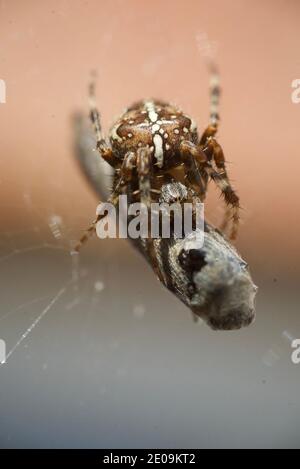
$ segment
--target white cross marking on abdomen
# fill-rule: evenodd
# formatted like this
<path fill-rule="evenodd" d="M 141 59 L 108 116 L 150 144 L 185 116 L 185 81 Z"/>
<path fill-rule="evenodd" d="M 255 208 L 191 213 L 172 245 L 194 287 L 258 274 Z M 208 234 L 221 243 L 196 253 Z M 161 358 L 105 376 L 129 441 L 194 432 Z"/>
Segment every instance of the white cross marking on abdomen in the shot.
<path fill-rule="evenodd" d="M 154 151 L 154 155 L 157 160 L 158 166 L 160 169 L 163 165 L 164 157 L 163 145 L 163 141 L 161 137 L 157 132 L 161 131 L 160 123 L 156 123 L 158 119 L 158 115 L 156 111 L 154 102 L 152 101 L 146 101 L 145 106 L 149 120 L 151 121 L 153 125 L 152 124 L 151 130 L 154 135 L 153 138 Z"/>

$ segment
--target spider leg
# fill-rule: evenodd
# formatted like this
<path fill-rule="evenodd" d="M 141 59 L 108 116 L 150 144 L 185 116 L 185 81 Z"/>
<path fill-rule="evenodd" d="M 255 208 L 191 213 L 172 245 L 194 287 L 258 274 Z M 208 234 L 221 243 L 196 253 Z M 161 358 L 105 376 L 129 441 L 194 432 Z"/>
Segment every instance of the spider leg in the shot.
<path fill-rule="evenodd" d="M 149 147 L 140 147 L 137 152 L 137 168 L 139 180 L 140 201 L 146 205 L 150 219 L 151 220 L 151 211 L 150 213 L 152 199 L 151 196 L 151 169 L 152 155 L 151 151 Z M 146 239 L 147 252 L 153 269 L 160 281 L 164 284 L 166 284 L 165 279 L 158 262 L 153 239 L 151 236 L 151 222 L 148 226 L 148 236 Z"/>
<path fill-rule="evenodd" d="M 208 159 L 215 164 L 216 168 L 216 173 L 220 176 L 218 181 L 222 181 L 223 192 L 225 200 L 227 206 L 222 224 L 221 225 L 221 229 L 224 230 L 226 229 L 231 218 L 233 219 L 233 224 L 230 236 L 233 239 L 235 239 L 237 234 L 238 229 L 239 217 L 239 199 L 232 187 L 228 176 L 226 166 L 224 154 L 221 146 L 214 137 L 210 137 L 207 142 L 206 148 L 204 148 L 204 152 L 208 155 Z"/>
<path fill-rule="evenodd" d="M 210 67 L 210 84 L 209 88 L 210 100 L 210 125 L 213 127 L 218 128 L 218 124 L 220 119 L 219 114 L 219 104 L 221 92 L 220 83 L 219 73 L 215 64 L 211 62 Z"/>
<path fill-rule="evenodd" d="M 220 227 L 219 229 L 223 232 L 225 232 L 227 230 L 229 222 L 230 222 L 232 216 L 232 212 L 230 207 L 228 205 L 225 210 L 225 211 L 222 222 L 221 221 Z"/>
<path fill-rule="evenodd" d="M 190 185 L 193 189 L 204 201 L 207 189 L 207 174 L 202 170 L 203 164 L 207 162 L 207 157 L 201 148 L 190 141 L 185 140 L 181 142 L 180 147 L 181 160 L 183 161 L 185 168 L 186 174 L 186 178 Z"/>
<path fill-rule="evenodd" d="M 209 63 L 210 73 L 210 86 L 209 90 L 210 98 L 210 121 L 209 125 L 204 132 L 200 140 L 200 145 L 203 146 L 206 142 L 209 137 L 214 137 L 217 132 L 220 118 L 219 117 L 219 103 L 221 92 L 219 74 L 216 67 L 213 63 Z"/>
<path fill-rule="evenodd" d="M 206 165 L 205 169 L 207 173 L 220 189 L 223 196 L 226 204 L 230 207 L 232 216 L 231 217 L 233 221 L 230 236 L 231 239 L 235 239 L 237 235 L 239 220 L 239 209 L 240 207 L 239 202 L 239 198 L 236 193 L 233 189 L 226 175 L 226 173 L 222 172 L 215 171 L 211 165 Z"/>
<path fill-rule="evenodd" d="M 209 144 L 203 150 L 200 145 L 196 145 L 191 142 L 183 141 L 180 148 L 183 161 L 188 167 L 188 161 L 192 158 L 196 162 L 201 175 L 206 174 L 205 184 L 210 176 L 214 181 L 220 189 L 224 197 L 226 204 L 230 207 L 232 215 L 233 223 L 232 229 L 230 235 L 232 239 L 236 239 L 239 219 L 239 199 L 237 195 L 234 191 L 230 183 L 226 172 L 224 155 L 220 145 L 213 138 L 209 138 Z M 190 174 L 188 170 L 187 176 L 193 186 L 192 178 L 193 172 Z M 217 168 L 215 171 L 211 163 L 214 162 Z"/>
<path fill-rule="evenodd" d="M 223 173 L 229 184 L 229 180 L 225 163 L 225 159 L 222 147 L 216 140 L 214 137 L 209 137 L 207 144 L 207 151 L 209 151 L 219 173 Z M 227 205 L 223 219 L 220 226 L 221 231 L 226 231 L 231 218 L 231 208 Z"/>
<path fill-rule="evenodd" d="M 215 138 L 218 129 L 219 121 L 219 103 L 221 91 L 219 80 L 219 75 L 216 66 L 211 62 L 210 67 L 211 78 L 210 83 L 210 122 L 208 127 L 206 128 L 201 137 L 199 146 L 207 157 L 209 164 L 203 167 L 203 170 L 213 179 L 220 189 L 224 197 L 227 207 L 223 221 L 220 229 L 225 230 L 231 217 L 233 221 L 230 237 L 231 239 L 235 239 L 238 231 L 239 215 L 239 198 L 233 189 L 229 180 L 226 167 L 224 154 L 222 148 Z M 214 164 L 216 169 L 211 166 Z"/>
<path fill-rule="evenodd" d="M 146 205 L 148 210 L 150 209 L 151 199 L 150 191 L 151 191 L 150 177 L 151 167 L 151 152 L 149 147 L 143 147 L 138 149 L 137 154 L 137 168 L 139 179 L 140 201 Z"/>
<path fill-rule="evenodd" d="M 229 213 L 231 213 L 232 223 L 232 227 L 229 235 L 230 239 L 236 239 L 238 231 L 239 221 L 240 217 L 239 212 L 240 206 L 239 202 L 239 198 L 236 193 L 231 186 L 227 179 L 223 177 L 220 173 L 210 173 L 211 177 L 218 186 L 222 192 L 224 199 L 226 203 L 232 210 L 226 212 L 227 217 L 223 223 L 223 225 L 227 226 L 229 219 Z"/>
<path fill-rule="evenodd" d="M 119 176 L 115 181 L 114 189 L 108 200 L 110 202 L 117 204 L 119 195 L 126 191 L 128 184 L 132 181 L 134 168 L 136 167 L 137 155 L 133 152 L 127 152 L 123 160 L 122 165 L 120 169 Z"/>
<path fill-rule="evenodd" d="M 119 179 L 116 183 L 113 191 L 107 200 L 107 202 L 112 204 L 116 207 L 118 203 L 118 197 L 126 187 L 128 183 L 131 179 L 133 170 L 136 160 L 136 154 L 130 152 L 125 155 L 120 171 Z M 86 243 L 91 236 L 95 233 L 97 223 L 107 215 L 105 214 L 99 214 L 84 233 L 74 248 L 74 251 L 78 252 L 82 246 L 82 245 Z"/>
<path fill-rule="evenodd" d="M 75 246 L 74 249 L 75 252 L 79 252 L 79 251 L 81 248 L 88 240 L 94 233 L 96 230 L 96 226 L 98 222 L 106 216 L 106 214 L 102 214 L 104 215 L 97 215 L 97 217 L 95 219 L 85 231 Z"/>
<path fill-rule="evenodd" d="M 96 106 L 95 93 L 95 84 L 93 80 L 89 87 L 89 96 L 90 114 L 90 118 L 95 132 L 96 138 L 96 148 L 100 154 L 102 158 L 114 168 L 119 166 L 120 162 L 114 155 L 111 147 L 106 142 L 102 132 L 101 120 L 100 119 L 100 114 Z"/>

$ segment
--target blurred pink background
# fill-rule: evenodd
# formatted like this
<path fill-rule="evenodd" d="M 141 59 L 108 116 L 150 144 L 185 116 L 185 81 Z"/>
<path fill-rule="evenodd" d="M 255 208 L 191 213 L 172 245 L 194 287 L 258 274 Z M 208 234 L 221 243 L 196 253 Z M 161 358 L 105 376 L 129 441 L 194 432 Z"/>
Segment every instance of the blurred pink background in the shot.
<path fill-rule="evenodd" d="M 201 131 L 208 124 L 208 74 L 196 40 L 199 35 L 205 35 L 216 44 L 216 58 L 220 68 L 222 87 L 220 140 L 229 162 L 229 171 L 244 208 L 238 244 L 244 255 L 258 266 L 276 272 L 282 267 L 291 274 L 298 269 L 299 250 L 298 245 L 299 234 L 300 106 L 291 102 L 292 80 L 300 77 L 300 45 L 299 24 L 300 4 L 296 1 L 221 1 L 171 0 L 144 2 L 135 0 L 93 1 L 70 0 L 44 1 L 0 1 L 0 78 L 5 80 L 7 88 L 6 104 L 0 104 L 1 196 L 1 216 L 3 230 L 23 229 L 28 223 L 26 208 L 29 198 L 33 206 L 38 208 L 39 216 L 32 212 L 31 217 L 45 217 L 54 212 L 62 215 L 69 224 L 77 223 L 71 235 L 75 238 L 94 216 L 96 201 L 73 159 L 70 117 L 74 110 L 87 110 L 87 87 L 91 70 L 98 70 L 97 98 L 105 131 L 122 109 L 136 99 L 152 96 L 175 102 L 195 118 Z M 219 198 L 213 188 L 206 211 L 212 221 L 217 221 L 221 215 Z"/>

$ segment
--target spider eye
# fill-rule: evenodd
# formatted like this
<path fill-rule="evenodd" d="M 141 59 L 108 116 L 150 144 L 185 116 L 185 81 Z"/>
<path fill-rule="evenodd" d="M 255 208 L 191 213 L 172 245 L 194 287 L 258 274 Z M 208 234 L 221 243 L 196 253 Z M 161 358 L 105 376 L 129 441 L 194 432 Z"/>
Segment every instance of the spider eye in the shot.
<path fill-rule="evenodd" d="M 183 269 L 191 272 L 200 271 L 207 263 L 205 260 L 205 254 L 203 250 L 199 249 L 193 249 L 186 251 L 187 250 L 182 250 L 179 255 L 178 259 L 180 264 Z"/>

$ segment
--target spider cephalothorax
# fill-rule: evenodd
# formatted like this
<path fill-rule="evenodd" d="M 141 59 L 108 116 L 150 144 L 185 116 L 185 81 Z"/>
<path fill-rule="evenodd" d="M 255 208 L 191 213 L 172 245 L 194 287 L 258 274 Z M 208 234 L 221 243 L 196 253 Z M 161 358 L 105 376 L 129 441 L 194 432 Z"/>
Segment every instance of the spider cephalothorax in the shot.
<path fill-rule="evenodd" d="M 210 123 L 199 139 L 195 122 L 175 106 L 158 100 L 149 99 L 137 102 L 125 111 L 112 127 L 109 136 L 110 143 L 107 143 L 102 133 L 99 113 L 96 107 L 94 97 L 94 84 L 90 88 L 91 108 L 90 115 L 96 134 L 98 150 L 103 159 L 113 167 L 115 171 L 113 187 L 108 201 L 117 207 L 120 194 L 130 193 L 149 208 L 152 201 L 159 199 L 163 185 L 167 182 L 183 176 L 185 185 L 189 193 L 186 202 L 194 203 L 195 198 L 204 202 L 209 180 L 213 180 L 220 189 L 228 208 L 222 228 L 224 229 L 232 218 L 231 238 L 236 236 L 239 217 L 239 200 L 228 179 L 223 151 L 216 139 L 219 118 L 217 110 L 220 91 L 217 78 L 215 74 L 212 78 L 211 91 Z M 146 240 L 148 248 L 149 258 L 154 269 L 161 281 L 165 283 L 156 258 L 151 237 Z M 96 224 L 104 215 L 99 215 L 81 239 L 75 249 L 79 250 L 81 246 L 95 230 Z"/>

